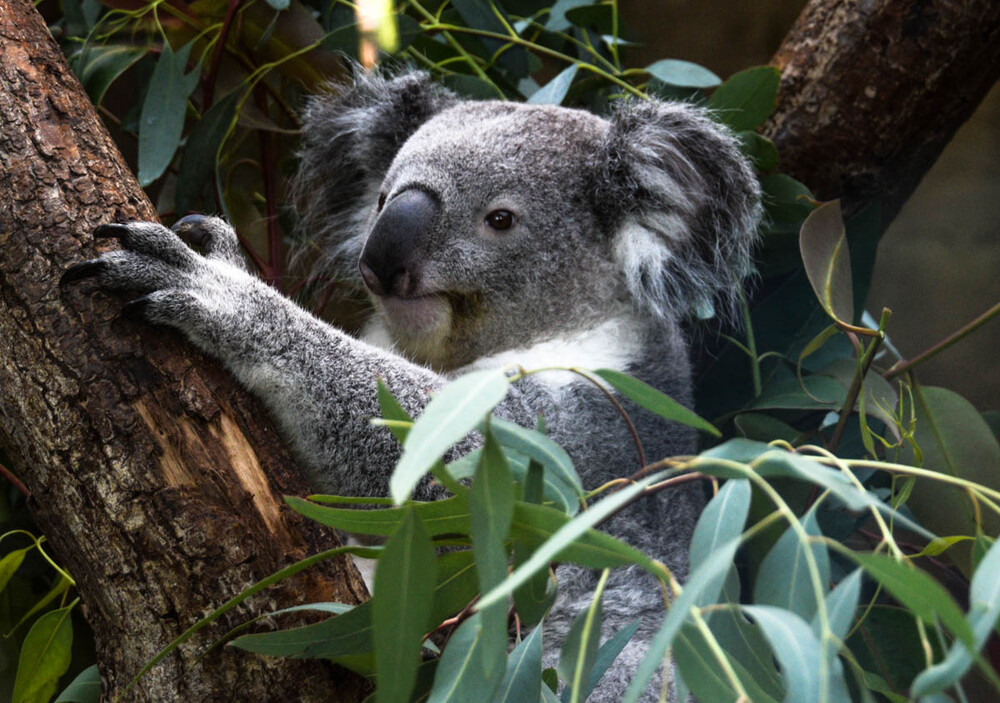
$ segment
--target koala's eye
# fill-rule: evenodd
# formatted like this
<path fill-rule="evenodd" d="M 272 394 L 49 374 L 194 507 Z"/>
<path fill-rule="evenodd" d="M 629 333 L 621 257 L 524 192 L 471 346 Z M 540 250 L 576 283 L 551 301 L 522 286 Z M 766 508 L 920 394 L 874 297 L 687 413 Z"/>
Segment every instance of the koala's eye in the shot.
<path fill-rule="evenodd" d="M 387 196 L 385 193 L 380 193 L 377 205 L 377 212 L 381 212 L 386 202 Z"/>
<path fill-rule="evenodd" d="M 500 231 L 507 230 L 512 227 L 514 220 L 514 215 L 509 211 L 500 209 L 490 212 L 485 219 L 487 225 L 492 229 Z"/>

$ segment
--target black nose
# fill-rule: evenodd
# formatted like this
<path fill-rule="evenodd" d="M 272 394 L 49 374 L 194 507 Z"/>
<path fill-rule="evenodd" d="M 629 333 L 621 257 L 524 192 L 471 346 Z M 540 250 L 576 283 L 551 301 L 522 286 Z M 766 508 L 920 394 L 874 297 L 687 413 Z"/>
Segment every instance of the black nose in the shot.
<path fill-rule="evenodd" d="M 423 241 L 435 225 L 440 208 L 436 198 L 422 190 L 410 189 L 401 193 L 388 202 L 377 219 L 365 245 L 359 264 L 360 271 L 366 286 L 376 295 L 395 295 L 406 297 L 413 295 L 419 286 L 419 274 L 420 262 L 417 254 Z"/>

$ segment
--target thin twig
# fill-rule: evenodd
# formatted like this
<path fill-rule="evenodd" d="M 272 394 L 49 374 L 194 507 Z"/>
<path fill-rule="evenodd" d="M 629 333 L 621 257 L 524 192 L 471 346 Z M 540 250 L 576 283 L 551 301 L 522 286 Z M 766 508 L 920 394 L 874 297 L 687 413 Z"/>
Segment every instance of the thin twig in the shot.
<path fill-rule="evenodd" d="M 887 379 L 891 379 L 908 371 L 917 365 L 933 357 L 953 345 L 1000 313 L 1000 303 L 998 303 L 954 333 L 917 356 L 910 360 L 902 360 L 898 362 L 883 375 Z"/>
<path fill-rule="evenodd" d="M 0 476 L 1 476 L 10 483 L 21 493 L 26 497 L 30 497 L 30 492 L 22 482 L 7 467 L 0 463 Z"/>

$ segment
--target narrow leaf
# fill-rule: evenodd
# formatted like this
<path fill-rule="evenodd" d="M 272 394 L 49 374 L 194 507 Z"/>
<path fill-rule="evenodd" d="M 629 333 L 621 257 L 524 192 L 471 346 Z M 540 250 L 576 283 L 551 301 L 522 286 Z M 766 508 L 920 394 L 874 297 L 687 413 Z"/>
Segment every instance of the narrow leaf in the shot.
<path fill-rule="evenodd" d="M 818 607 L 817 598 L 825 598 L 830 575 L 829 555 L 825 546 L 820 541 L 804 544 L 793 526 L 789 526 L 761 562 L 754 587 L 754 602 L 761 605 L 772 605 L 792 612 L 808 622 L 813 618 Z M 802 526 L 808 536 L 819 536 L 821 532 L 817 524 L 815 507 L 802 519 Z M 807 558 L 809 552 L 813 556 L 818 572 L 820 594 L 816 593 Z"/>
<path fill-rule="evenodd" d="M 841 581 L 829 594 L 826 599 L 826 605 L 830 630 L 840 641 L 845 639 L 853 623 L 860 593 L 862 570 L 857 569 Z M 812 619 L 812 628 L 817 637 L 822 637 L 822 632 L 818 614 Z"/>
<path fill-rule="evenodd" d="M 187 139 L 179 161 L 176 197 L 177 212 L 182 214 L 199 208 L 201 195 L 206 185 L 216 172 L 220 149 L 234 118 L 237 103 L 243 91 L 242 86 L 229 92 L 210 107 L 192 129 Z"/>
<path fill-rule="evenodd" d="M 402 456 L 390 480 L 390 493 L 398 504 L 407 499 L 419 480 L 450 447 L 479 425 L 483 417 L 502 401 L 508 390 L 508 381 L 502 369 L 491 369 L 468 374 L 448 384 L 431 400 L 417 419 L 407 435 Z"/>
<path fill-rule="evenodd" d="M 518 703 L 535 700 L 542 685 L 541 673 L 542 669 L 542 625 L 533 629 L 529 635 L 518 644 L 508 657 L 506 672 L 498 691 L 494 703 Z"/>
<path fill-rule="evenodd" d="M 423 637 L 431 625 L 427 620 L 433 597 L 435 582 L 435 552 L 428 535 L 412 506 L 408 506 L 401 527 L 388 541 L 378 561 L 372 601 L 372 617 L 377 671 L 392 674 L 377 677 L 377 695 L 380 703 L 407 702 L 415 682 Z"/>
<path fill-rule="evenodd" d="M 820 674 L 821 649 L 820 644 L 807 623 L 793 613 L 771 606 L 744 606 L 744 611 L 753 618 L 769 640 L 773 651 L 780 664 L 786 689 L 785 701 L 797 703 L 818 703 L 822 697 L 826 700 L 833 700 L 824 695 Z M 828 670 L 828 675 L 835 673 Z"/>
<path fill-rule="evenodd" d="M 527 102 L 531 104 L 545 104 L 560 105 L 566 96 L 580 66 L 574 63 L 559 73 L 545 85 L 531 95 Z"/>
<path fill-rule="evenodd" d="M 188 98 L 197 84 L 190 79 L 199 75 L 197 68 L 186 76 L 184 72 L 193 41 L 174 53 L 169 44 L 165 42 L 152 74 L 140 115 L 138 143 L 138 179 L 141 186 L 147 186 L 162 175 L 172 160 L 181 139 Z"/>
<path fill-rule="evenodd" d="M 408 507 L 383 508 L 368 510 L 326 507 L 292 496 L 286 496 L 285 501 L 293 510 L 322 524 L 356 534 L 388 536 L 395 532 L 406 516 Z M 466 496 L 455 496 L 446 499 L 424 503 L 413 503 L 412 508 L 432 537 L 450 533 L 469 534 L 471 517 Z"/>
<path fill-rule="evenodd" d="M 461 624 L 449 641 L 436 670 L 433 687 L 427 703 L 463 703 L 490 700 L 502 680 L 500 672 L 504 671 L 502 659 L 491 662 L 485 661 L 484 656 L 489 648 L 483 647 L 483 629 L 480 615 L 477 613 Z M 488 671 L 494 672 L 491 676 Z"/>
<path fill-rule="evenodd" d="M 490 426 L 498 442 L 540 463 L 549 471 L 556 474 L 562 481 L 576 488 L 582 493 L 582 482 L 569 456 L 561 446 L 539 431 L 524 428 L 514 423 L 495 417 L 490 420 Z"/>
<path fill-rule="evenodd" d="M 592 666 L 588 685 L 581 700 L 586 700 L 598 685 L 604 674 L 611 666 L 628 643 L 635 635 L 641 623 L 641 617 L 624 627 L 602 644 L 598 650 Z"/>
<path fill-rule="evenodd" d="M 15 573 L 22 563 L 29 550 L 34 549 L 34 545 L 10 552 L 0 559 L 0 593 L 4 590 Z"/>
<path fill-rule="evenodd" d="M 560 655 L 558 669 L 566 682 L 567 690 L 563 694 L 563 698 L 569 703 L 581 703 L 585 700 L 591 673 L 596 659 L 601 632 L 602 616 L 601 602 L 604 588 L 609 572 L 604 570 L 590 605 L 576 617 L 570 629 Z"/>
<path fill-rule="evenodd" d="M 665 394 L 634 377 L 612 369 L 598 369 L 593 373 L 611 385 L 623 395 L 642 407 L 660 416 L 706 432 L 715 437 L 722 437 L 717 428 Z"/>

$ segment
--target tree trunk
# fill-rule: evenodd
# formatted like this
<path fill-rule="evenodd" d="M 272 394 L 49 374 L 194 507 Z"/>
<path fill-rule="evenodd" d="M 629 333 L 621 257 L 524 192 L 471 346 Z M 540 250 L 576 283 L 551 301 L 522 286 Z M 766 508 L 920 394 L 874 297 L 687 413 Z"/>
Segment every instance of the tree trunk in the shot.
<path fill-rule="evenodd" d="M 0 441 L 30 493 L 32 511 L 58 559 L 75 578 L 95 635 L 105 696 L 117 696 L 154 654 L 208 611 L 292 561 L 335 545 L 335 535 L 301 519 L 285 507 L 280 496 L 307 492 L 296 469 L 258 404 L 241 391 L 217 364 L 194 351 L 174 333 L 117 319 L 121 302 L 85 284 L 61 292 L 57 280 L 68 266 L 98 253 L 90 233 L 99 223 L 156 218 L 156 213 L 121 158 L 30 0 L 0 0 Z M 206 644 L 254 614 L 306 601 L 356 602 L 366 594 L 353 566 L 346 559 L 264 592 L 157 665 L 126 698 L 156 701 L 360 700 L 363 681 L 319 662 L 264 659 L 221 648 L 199 661 Z"/>
<path fill-rule="evenodd" d="M 965 122 L 1000 76 L 1000 2 L 989 0 L 811 0 L 771 61 L 783 70 L 777 108 L 764 132 L 778 145 L 783 170 L 808 185 L 820 199 L 846 198 L 849 207 L 871 199 L 882 199 L 883 225 L 888 225 L 957 130 Z"/>

